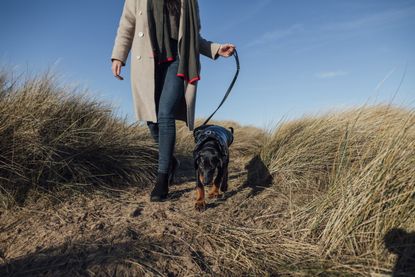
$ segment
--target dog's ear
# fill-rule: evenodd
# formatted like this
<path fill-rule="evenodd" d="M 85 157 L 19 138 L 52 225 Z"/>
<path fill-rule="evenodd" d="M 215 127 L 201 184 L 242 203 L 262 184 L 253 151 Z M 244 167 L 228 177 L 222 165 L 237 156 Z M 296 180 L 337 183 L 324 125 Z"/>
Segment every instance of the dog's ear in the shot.
<path fill-rule="evenodd" d="M 198 167 L 198 165 L 200 154 L 198 151 L 197 153 L 194 153 L 193 157 L 195 171 Z"/>
<path fill-rule="evenodd" d="M 197 143 L 197 139 L 198 135 L 197 137 L 199 131 L 196 129 L 195 128 L 193 132 L 194 142 Z"/>
<path fill-rule="evenodd" d="M 202 132 L 203 134 L 203 130 L 208 126 L 206 125 L 202 125 L 198 127 L 193 130 L 193 134 L 195 141 L 196 143 L 197 141 L 197 139 Z"/>
<path fill-rule="evenodd" d="M 219 157 L 219 167 L 222 168 L 223 168 L 224 164 L 223 157 Z"/>

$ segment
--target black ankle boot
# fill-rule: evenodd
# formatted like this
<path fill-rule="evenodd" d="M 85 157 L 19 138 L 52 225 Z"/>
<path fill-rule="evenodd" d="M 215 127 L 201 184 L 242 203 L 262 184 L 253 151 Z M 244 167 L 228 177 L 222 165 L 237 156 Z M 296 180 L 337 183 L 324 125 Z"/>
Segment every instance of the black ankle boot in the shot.
<path fill-rule="evenodd" d="M 169 179 L 168 183 L 169 185 L 173 183 L 175 181 L 174 178 L 178 168 L 179 168 L 180 164 L 180 161 L 174 156 L 173 155 L 170 164 L 169 175 Z"/>
<path fill-rule="evenodd" d="M 156 185 L 154 187 L 150 195 L 150 201 L 154 202 L 158 201 L 162 201 L 166 199 L 168 194 L 168 180 L 169 174 L 167 173 L 162 173 L 158 172 Z"/>

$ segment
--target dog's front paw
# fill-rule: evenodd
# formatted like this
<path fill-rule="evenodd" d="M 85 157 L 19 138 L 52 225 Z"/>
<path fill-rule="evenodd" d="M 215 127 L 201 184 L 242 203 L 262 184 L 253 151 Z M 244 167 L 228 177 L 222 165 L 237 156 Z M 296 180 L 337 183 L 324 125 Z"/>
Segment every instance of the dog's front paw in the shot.
<path fill-rule="evenodd" d="M 219 191 L 219 185 L 213 184 L 213 185 L 210 190 L 208 194 L 208 198 L 220 198 L 221 196 L 220 192 Z"/>
<path fill-rule="evenodd" d="M 214 192 L 209 192 L 208 194 L 208 198 L 220 198 L 222 197 L 222 193 L 221 195 L 218 191 L 212 191 Z"/>
<path fill-rule="evenodd" d="M 203 200 L 199 200 L 201 201 L 196 201 L 195 204 L 195 210 L 201 212 L 205 210 L 206 210 L 206 202 Z"/>

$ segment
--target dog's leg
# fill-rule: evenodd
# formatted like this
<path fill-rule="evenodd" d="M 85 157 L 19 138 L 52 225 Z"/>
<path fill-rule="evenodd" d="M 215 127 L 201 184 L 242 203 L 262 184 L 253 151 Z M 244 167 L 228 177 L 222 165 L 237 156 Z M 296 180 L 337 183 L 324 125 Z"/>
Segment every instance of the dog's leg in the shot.
<path fill-rule="evenodd" d="M 202 211 L 206 209 L 205 195 L 204 186 L 202 182 L 203 181 L 203 177 L 200 173 L 199 175 L 199 171 L 197 169 L 197 177 L 196 196 L 195 209 L 199 211 Z"/>
<path fill-rule="evenodd" d="M 208 194 L 208 198 L 217 198 L 221 196 L 219 192 L 220 187 L 223 179 L 223 167 L 221 166 L 222 167 L 218 167 L 218 173 L 211 188 L 211 189 Z"/>

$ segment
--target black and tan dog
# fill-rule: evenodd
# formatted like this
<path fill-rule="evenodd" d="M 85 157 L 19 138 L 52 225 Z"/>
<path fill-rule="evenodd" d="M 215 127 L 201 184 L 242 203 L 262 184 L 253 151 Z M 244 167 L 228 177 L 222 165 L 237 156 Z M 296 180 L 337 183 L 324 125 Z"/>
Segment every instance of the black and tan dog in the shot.
<path fill-rule="evenodd" d="M 230 131 L 223 127 L 215 125 L 203 125 L 195 129 L 193 133 L 196 145 L 193 153 L 194 165 L 196 173 L 196 196 L 195 209 L 202 212 L 206 207 L 204 185 L 212 185 L 211 189 L 208 194 L 208 198 L 217 198 L 221 196 L 220 192 L 226 192 L 228 187 L 228 175 L 229 153 L 229 148 L 233 141 L 233 128 L 229 127 Z M 217 173 L 215 178 L 215 172 Z"/>

